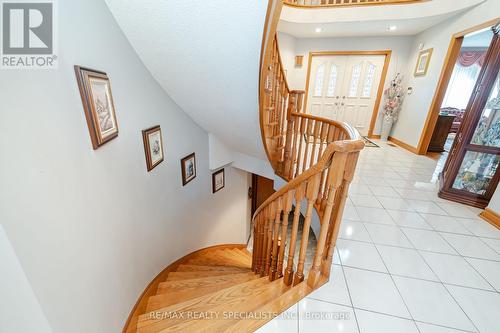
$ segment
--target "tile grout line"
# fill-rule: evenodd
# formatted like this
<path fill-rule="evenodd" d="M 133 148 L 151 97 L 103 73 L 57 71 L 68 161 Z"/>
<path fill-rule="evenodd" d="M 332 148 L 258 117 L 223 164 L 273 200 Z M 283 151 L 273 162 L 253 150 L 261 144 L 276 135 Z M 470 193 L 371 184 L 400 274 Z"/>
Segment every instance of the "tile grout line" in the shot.
<path fill-rule="evenodd" d="M 469 289 L 480 291 L 493 293 L 500 294 L 500 292 L 495 289 L 493 290 L 484 289 L 473 287 L 467 286 L 451 283 L 447 283 L 443 282 L 436 276 L 439 279 L 435 280 L 432 280 L 415 277 L 410 276 L 406 275 L 396 274 L 379 271 L 363 268 L 347 265 L 342 266 L 345 267 L 352 269 L 377 273 L 388 275 L 391 275 L 397 277 L 409 279 L 421 281 L 433 283 L 442 283 L 450 286 L 454 286 Z M 434 271 L 431 270 L 432 273 L 435 274 Z M 427 262 L 423 261 L 427 264 L 428 266 Z M 339 266 L 341 265 L 336 265 Z"/>
<path fill-rule="evenodd" d="M 362 333 L 361 332 L 359 325 L 359 324 L 356 313 L 354 309 L 354 306 L 350 290 L 345 273 L 344 268 L 342 264 L 342 260 L 339 252 L 337 248 L 334 249 L 338 252 L 337 253 L 342 271 L 342 272 L 346 286 L 347 291 L 351 305 L 351 308 L 353 308 L 353 312 L 356 323 L 356 324 L 358 331 L 358 332 Z"/>
<path fill-rule="evenodd" d="M 415 319 L 408 306 L 392 275 L 391 274 L 384 259 L 376 245 L 374 243 L 374 246 L 384 266 L 387 271 L 389 276 L 401 299 L 404 305 L 414 324 L 418 332 L 420 333 L 420 330 L 418 326 L 415 321 Z M 366 227 L 368 234 L 373 243 L 373 239 L 368 229 Z"/>
<path fill-rule="evenodd" d="M 435 326 L 451 329 L 460 332 L 476 333 L 478 332 L 469 331 L 453 327 L 438 324 L 430 322 L 418 320 L 413 320 L 403 317 L 381 312 L 368 309 L 360 307 L 352 306 L 350 307 L 344 304 L 319 299 L 310 297 L 307 298 L 312 299 L 321 302 L 340 306 L 352 308 L 355 310 L 359 310 L 381 315 L 400 319 L 409 321 L 413 321 L 416 323 L 422 323 Z"/>
<path fill-rule="evenodd" d="M 457 254 L 452 253 L 440 252 L 422 249 L 405 247 L 393 245 L 379 243 L 375 243 L 364 241 L 352 239 L 341 238 L 339 237 L 340 240 L 368 244 L 379 245 L 384 246 L 402 249 L 410 250 L 414 250 L 431 253 L 438 254 L 440 254 L 451 255 L 451 256 L 467 258 L 481 260 L 490 262 L 499 263 L 500 261 L 500 260 L 496 260 L 484 258 L 468 256 L 464 256 L 460 255 L 457 251 Z M 419 230 L 429 231 L 431 230 L 420 229 L 416 229 Z M 404 234 L 404 230 L 400 230 L 403 232 Z M 385 224 L 381 224 L 379 225 L 383 225 Z M 360 221 L 355 221 L 358 222 Z M 385 225 L 388 226 L 390 225 Z"/>
<path fill-rule="evenodd" d="M 432 268 L 427 262 L 423 256 L 419 251 L 417 251 L 422 260 L 424 260 L 424 261 L 433 273 L 440 281 L 441 286 L 446 290 L 449 295 L 467 318 L 476 330 L 478 332 L 480 332 L 476 325 L 462 307 L 444 284 L 436 273 Z M 445 241 L 447 243 L 458 253 L 460 253 L 459 252 L 440 235 Z"/>

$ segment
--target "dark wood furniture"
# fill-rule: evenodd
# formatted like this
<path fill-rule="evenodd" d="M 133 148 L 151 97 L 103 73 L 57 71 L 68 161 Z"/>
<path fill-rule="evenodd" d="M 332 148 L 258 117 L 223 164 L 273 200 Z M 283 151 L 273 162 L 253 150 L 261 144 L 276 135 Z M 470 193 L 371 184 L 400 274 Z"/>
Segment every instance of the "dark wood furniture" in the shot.
<path fill-rule="evenodd" d="M 440 186 L 439 197 L 480 208 L 486 207 L 497 187 L 500 177 L 500 110 L 496 96 L 495 86 L 500 79 L 500 48 L 499 25 L 493 28 L 494 35 L 473 93 L 466 110 L 463 122 L 460 127 L 443 171 L 440 175 Z"/>
<path fill-rule="evenodd" d="M 443 152 L 445 151 L 444 147 L 446 143 L 449 134 L 454 121 L 455 117 L 454 115 L 439 115 L 428 150 L 430 152 Z"/>
<path fill-rule="evenodd" d="M 443 107 L 445 108 L 441 108 L 440 113 L 445 114 L 451 115 L 455 116 L 450 132 L 453 133 L 457 133 L 461 123 L 463 120 L 465 112 L 465 110 L 456 108 L 448 107 Z"/>

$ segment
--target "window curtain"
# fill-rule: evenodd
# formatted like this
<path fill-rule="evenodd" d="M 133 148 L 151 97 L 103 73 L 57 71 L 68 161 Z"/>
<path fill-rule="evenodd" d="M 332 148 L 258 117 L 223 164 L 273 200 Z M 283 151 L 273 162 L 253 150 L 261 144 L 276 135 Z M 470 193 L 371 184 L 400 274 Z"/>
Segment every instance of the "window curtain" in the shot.
<path fill-rule="evenodd" d="M 484 64 L 486 53 L 485 51 L 464 51 L 460 53 L 458 60 L 458 64 L 462 66 L 463 67 L 468 67 L 477 64 L 478 64 L 481 68 Z"/>
<path fill-rule="evenodd" d="M 466 109 L 468 103 L 481 69 L 484 63 L 486 52 L 484 51 L 462 51 L 460 54 L 454 69 L 442 106 L 444 109 L 445 107 L 456 108 L 462 110 Z"/>

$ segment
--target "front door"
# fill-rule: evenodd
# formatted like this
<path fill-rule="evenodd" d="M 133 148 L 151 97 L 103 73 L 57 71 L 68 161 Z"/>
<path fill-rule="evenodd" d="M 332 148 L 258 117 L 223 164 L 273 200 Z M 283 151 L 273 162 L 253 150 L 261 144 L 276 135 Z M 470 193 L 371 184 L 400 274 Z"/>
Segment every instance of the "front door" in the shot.
<path fill-rule="evenodd" d="M 385 55 L 335 55 L 329 56 L 319 55 L 312 57 L 309 85 L 307 113 L 334 120 L 346 122 L 357 128 L 362 135 L 368 135 L 369 129 L 385 61 Z"/>

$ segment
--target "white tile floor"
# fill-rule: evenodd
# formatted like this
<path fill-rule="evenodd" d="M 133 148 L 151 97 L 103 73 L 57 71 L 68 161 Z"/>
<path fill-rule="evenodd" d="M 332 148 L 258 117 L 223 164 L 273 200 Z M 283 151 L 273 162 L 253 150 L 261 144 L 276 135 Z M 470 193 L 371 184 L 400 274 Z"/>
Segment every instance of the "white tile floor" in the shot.
<path fill-rule="evenodd" d="M 400 148 L 377 142 L 382 148 L 367 148 L 362 151 L 345 212 L 329 283 L 313 293 L 286 312 L 287 319 L 274 319 L 258 332 L 291 332 L 426 333 L 446 333 L 469 332 L 500 333 L 500 232 L 477 216 L 480 210 L 437 198 L 436 161 L 412 154 Z M 321 314 L 323 319 L 313 318 Z"/>

